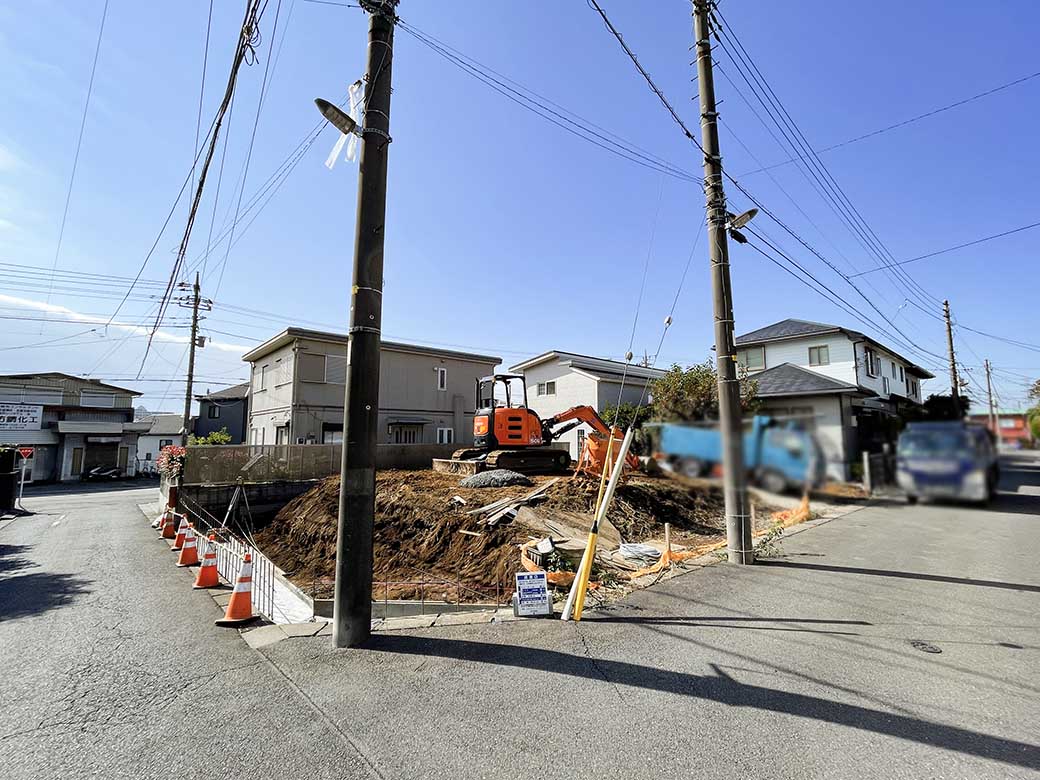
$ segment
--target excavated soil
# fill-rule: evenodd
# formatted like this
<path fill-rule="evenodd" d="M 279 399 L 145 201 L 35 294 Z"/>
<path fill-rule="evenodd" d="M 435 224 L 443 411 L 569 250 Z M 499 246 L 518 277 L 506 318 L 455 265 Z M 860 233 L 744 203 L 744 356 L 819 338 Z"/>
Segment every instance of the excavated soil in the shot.
<path fill-rule="evenodd" d="M 425 471 L 388 470 L 377 474 L 376 515 L 374 539 L 374 598 L 415 598 L 478 601 L 511 591 L 514 572 L 520 571 L 518 545 L 532 538 L 524 527 L 508 523 L 490 527 L 465 512 L 507 497 L 519 497 L 533 490 L 529 487 L 461 489 L 457 475 Z M 724 538 L 723 494 L 716 484 L 633 474 L 619 487 L 607 516 L 627 542 L 663 538 L 663 523 L 671 523 L 673 541 L 681 545 L 698 545 Z M 339 477 L 331 477 L 286 505 L 257 537 L 260 548 L 302 588 L 318 595 L 328 594 L 334 573 Z M 599 481 L 577 475 L 563 478 L 549 488 L 539 508 L 590 512 L 594 506 Z M 531 481 L 540 486 L 550 478 L 536 475 Z M 452 501 L 455 495 L 465 500 L 465 506 Z M 385 582 L 398 583 L 387 588 Z"/>

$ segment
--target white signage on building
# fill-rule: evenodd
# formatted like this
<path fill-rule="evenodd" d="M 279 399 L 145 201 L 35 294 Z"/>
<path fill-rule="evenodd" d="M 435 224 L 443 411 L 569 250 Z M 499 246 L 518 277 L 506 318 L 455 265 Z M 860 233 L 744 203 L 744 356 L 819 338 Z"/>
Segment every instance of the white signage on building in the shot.
<path fill-rule="evenodd" d="M 7 431 L 17 431 L 40 430 L 42 426 L 43 405 L 0 402 L 0 430 Z"/>
<path fill-rule="evenodd" d="M 546 574 L 543 570 L 539 572 L 523 572 L 515 574 L 516 582 L 516 614 L 520 616 L 549 615 L 553 614 L 553 605 L 548 591 Z"/>

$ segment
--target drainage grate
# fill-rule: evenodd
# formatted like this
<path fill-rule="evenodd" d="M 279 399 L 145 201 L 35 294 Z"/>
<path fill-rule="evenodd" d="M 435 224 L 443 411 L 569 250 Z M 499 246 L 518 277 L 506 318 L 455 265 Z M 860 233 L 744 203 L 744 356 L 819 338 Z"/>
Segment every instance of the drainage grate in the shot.
<path fill-rule="evenodd" d="M 910 640 L 910 645 L 919 651 L 932 654 L 939 654 L 943 652 L 939 647 L 922 640 Z"/>

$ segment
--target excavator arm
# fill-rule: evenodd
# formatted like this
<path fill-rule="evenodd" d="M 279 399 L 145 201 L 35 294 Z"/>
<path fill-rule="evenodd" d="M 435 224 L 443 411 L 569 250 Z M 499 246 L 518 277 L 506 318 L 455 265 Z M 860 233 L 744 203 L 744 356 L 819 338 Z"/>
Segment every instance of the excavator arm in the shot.
<path fill-rule="evenodd" d="M 578 470 L 597 475 L 601 474 L 605 465 L 607 443 L 611 437 L 612 431 L 592 406 L 578 405 L 543 421 L 542 425 L 543 441 L 548 442 L 558 439 L 564 433 L 586 422 L 594 431 L 593 435 L 587 439 L 583 452 L 579 453 Z M 635 470 L 639 468 L 639 458 L 629 452 L 624 464 L 629 468 Z M 623 433 L 618 429 L 613 430 L 614 439 L 619 439 Z"/>

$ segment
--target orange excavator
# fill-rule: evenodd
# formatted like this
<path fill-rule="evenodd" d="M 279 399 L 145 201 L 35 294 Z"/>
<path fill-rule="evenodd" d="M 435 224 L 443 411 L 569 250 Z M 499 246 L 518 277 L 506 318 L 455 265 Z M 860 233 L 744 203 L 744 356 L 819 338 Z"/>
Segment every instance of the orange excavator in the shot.
<path fill-rule="evenodd" d="M 601 475 L 606 461 L 608 444 L 611 436 L 615 439 L 612 459 L 616 459 L 624 432 L 618 428 L 610 429 L 593 407 L 586 405 L 575 406 L 548 419 L 542 419 L 528 407 L 526 381 L 521 374 L 496 374 L 479 379 L 476 386 L 476 410 L 473 424 L 474 446 L 454 451 L 452 461 L 482 461 L 487 469 L 502 468 L 520 471 L 566 470 L 572 461 L 568 452 L 549 445 L 565 433 L 586 422 L 592 429 L 579 456 L 575 472 Z M 629 468 L 638 469 L 640 460 L 630 453 L 624 462 Z"/>

